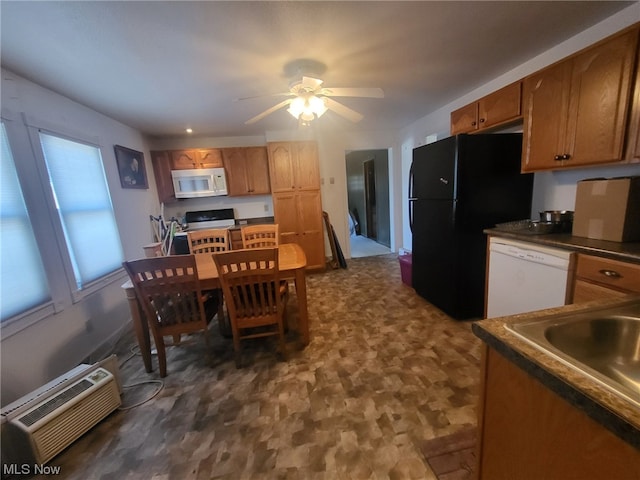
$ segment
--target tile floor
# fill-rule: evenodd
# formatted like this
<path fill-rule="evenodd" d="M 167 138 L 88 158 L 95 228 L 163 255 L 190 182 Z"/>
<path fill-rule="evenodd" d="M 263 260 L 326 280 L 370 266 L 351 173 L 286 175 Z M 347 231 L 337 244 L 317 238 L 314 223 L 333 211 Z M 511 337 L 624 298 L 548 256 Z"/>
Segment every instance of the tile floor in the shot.
<path fill-rule="evenodd" d="M 61 479 L 180 479 L 436 479 L 419 449 L 424 441 L 475 425 L 479 375 L 480 342 L 470 331 L 470 322 L 456 322 L 426 302 L 401 282 L 398 258 L 393 254 L 348 260 L 348 268 L 308 275 L 308 295 L 312 341 L 305 349 L 299 349 L 295 330 L 296 298 L 292 295 L 289 311 L 288 361 L 277 361 L 274 341 L 259 339 L 245 347 L 244 368 L 235 369 L 231 342 L 212 329 L 212 348 L 208 359 L 202 335 L 187 337 L 181 345 L 168 349 L 168 373 L 161 391 L 140 406 L 115 412 L 52 461 L 51 465 L 61 466 Z M 140 356 L 131 355 L 135 342 L 129 333 L 116 345 L 124 384 L 159 380 L 157 366 L 151 374 L 145 373 Z M 134 405 L 152 396 L 159 386 L 155 382 L 126 387 L 123 397 L 124 406 Z"/>

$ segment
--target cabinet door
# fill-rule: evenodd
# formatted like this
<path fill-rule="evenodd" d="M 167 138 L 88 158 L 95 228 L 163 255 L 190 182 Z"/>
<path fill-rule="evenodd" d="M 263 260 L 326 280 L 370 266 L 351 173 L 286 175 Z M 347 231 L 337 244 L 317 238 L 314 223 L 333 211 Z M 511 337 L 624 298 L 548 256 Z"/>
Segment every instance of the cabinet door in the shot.
<path fill-rule="evenodd" d="M 522 171 L 528 171 L 542 170 L 557 167 L 563 162 L 558 157 L 566 134 L 571 66 L 570 62 L 562 62 L 526 78 L 523 85 L 523 113 L 524 117 L 523 134 Z"/>
<path fill-rule="evenodd" d="M 176 200 L 171 173 L 171 162 L 169 152 L 165 151 L 150 151 L 151 158 L 159 201 L 161 203 L 168 203 L 175 202 Z"/>
<path fill-rule="evenodd" d="M 223 159 L 227 177 L 227 184 L 230 196 L 262 195 L 270 193 L 267 152 L 265 147 L 248 147 L 244 148 L 227 148 L 223 149 Z"/>
<path fill-rule="evenodd" d="M 478 105 L 478 126 L 482 129 L 487 128 L 518 118 L 521 114 L 521 82 L 517 82 L 501 89 L 479 100 Z"/>
<path fill-rule="evenodd" d="M 271 184 L 271 191 L 274 193 L 292 191 L 295 189 L 294 167 L 294 161 L 297 165 L 297 149 L 293 148 L 293 143 L 289 142 L 278 142 L 276 143 L 270 143 L 268 147 L 269 151 L 269 172 Z"/>
<path fill-rule="evenodd" d="M 320 189 L 320 177 L 318 153 L 316 142 L 296 142 L 294 145 L 297 151 L 293 158 L 296 190 L 315 190 Z"/>
<path fill-rule="evenodd" d="M 469 133 L 478 130 L 478 102 L 473 103 L 465 106 L 451 112 L 451 135 L 456 135 L 462 133 Z"/>
<path fill-rule="evenodd" d="M 172 170 L 193 169 L 198 168 L 198 163 L 199 155 L 197 150 L 175 150 L 171 151 L 170 150 L 171 166 Z"/>
<path fill-rule="evenodd" d="M 245 149 L 241 148 L 225 148 L 223 151 L 223 162 L 225 168 L 228 192 L 229 196 L 240 196 L 248 194 L 246 175 L 246 166 Z"/>
<path fill-rule="evenodd" d="M 321 199 L 320 190 L 315 191 L 305 191 L 297 194 L 297 204 L 299 219 L 299 230 L 301 234 L 298 240 L 304 251 L 307 259 L 307 268 L 312 269 L 324 268 L 326 263 Z"/>
<path fill-rule="evenodd" d="M 638 30 L 633 30 L 590 49 L 574 58 L 569 109 L 569 126 L 563 152 L 570 155 L 567 165 L 575 166 L 616 162 L 623 160 L 623 148 L 626 122 L 631 96 L 631 87 L 638 36 Z"/>
<path fill-rule="evenodd" d="M 202 149 L 197 151 L 197 168 L 216 168 L 223 167 L 222 153 L 221 149 Z"/>
<path fill-rule="evenodd" d="M 636 61 L 636 74 L 634 84 L 632 107 L 627 137 L 628 135 L 626 159 L 629 162 L 640 162 L 640 48 L 639 46 Z"/>
<path fill-rule="evenodd" d="M 245 149 L 245 153 L 246 161 L 245 165 L 246 169 L 247 189 L 249 194 L 254 195 L 262 195 L 270 193 L 270 182 L 267 151 L 265 147 L 250 147 Z"/>
<path fill-rule="evenodd" d="M 306 191 L 298 193 L 294 192 L 278 193 L 273 196 L 274 214 L 275 222 L 279 224 L 280 239 L 282 243 L 297 243 L 304 250 L 307 261 L 307 269 L 324 269 L 326 262 L 324 247 L 324 237 L 320 191 Z"/>
<path fill-rule="evenodd" d="M 483 368 L 479 417 L 478 455 L 476 478 L 488 480 L 499 479 L 536 480 L 545 479 L 582 479 L 599 480 L 640 478 L 640 451 L 589 417 L 581 410 L 556 394 L 531 375 L 518 367 L 496 351 L 483 345 Z"/>
<path fill-rule="evenodd" d="M 278 193 L 273 195 L 274 222 L 279 225 L 280 241 L 283 243 L 298 243 L 299 238 L 299 229 L 297 205 L 297 195 L 291 191 L 284 193 Z"/>

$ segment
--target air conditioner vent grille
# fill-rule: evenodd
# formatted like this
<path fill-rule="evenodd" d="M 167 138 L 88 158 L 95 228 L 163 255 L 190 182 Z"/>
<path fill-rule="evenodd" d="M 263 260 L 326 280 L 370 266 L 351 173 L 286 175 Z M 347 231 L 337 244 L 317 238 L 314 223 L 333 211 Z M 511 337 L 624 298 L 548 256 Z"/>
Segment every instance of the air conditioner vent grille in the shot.
<path fill-rule="evenodd" d="M 84 378 L 82 381 L 53 397 L 34 410 L 20 418 L 19 421 L 26 426 L 30 426 L 46 416 L 47 415 L 71 400 L 72 400 L 79 394 L 91 388 L 93 384 Z"/>
<path fill-rule="evenodd" d="M 60 452 L 120 405 L 120 397 L 114 379 L 102 386 L 90 396 L 72 408 L 68 409 L 41 428 L 33 433 L 34 444 L 38 452 L 37 458 L 44 464 Z"/>

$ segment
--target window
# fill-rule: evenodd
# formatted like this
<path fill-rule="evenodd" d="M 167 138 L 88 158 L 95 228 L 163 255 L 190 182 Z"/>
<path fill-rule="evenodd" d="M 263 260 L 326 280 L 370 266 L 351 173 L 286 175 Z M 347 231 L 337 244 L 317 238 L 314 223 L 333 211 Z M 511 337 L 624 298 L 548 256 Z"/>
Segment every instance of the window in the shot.
<path fill-rule="evenodd" d="M 35 307 L 50 300 L 50 294 L 46 276 L 19 182 L 12 153 L 8 141 L 4 123 L 2 123 L 0 161 L 0 229 L 2 233 L 0 239 L 0 317 L 2 321 Z"/>
<path fill-rule="evenodd" d="M 0 226 L 2 233 L 0 240 L 0 318 L 3 338 L 67 308 L 122 276 L 123 253 L 99 147 L 81 140 L 73 140 L 20 121 L 3 111 L 0 166 Z"/>
<path fill-rule="evenodd" d="M 123 254 L 101 158 L 100 151 L 97 147 L 80 143 L 41 132 L 40 139 L 56 208 L 59 216 L 77 288 L 81 290 L 89 283 L 120 268 L 123 260 Z"/>

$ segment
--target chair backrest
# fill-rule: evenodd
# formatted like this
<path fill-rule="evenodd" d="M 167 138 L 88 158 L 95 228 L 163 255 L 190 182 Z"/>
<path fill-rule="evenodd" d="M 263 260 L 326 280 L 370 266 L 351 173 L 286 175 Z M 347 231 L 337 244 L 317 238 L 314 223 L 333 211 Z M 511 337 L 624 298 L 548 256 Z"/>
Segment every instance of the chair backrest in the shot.
<path fill-rule="evenodd" d="M 204 305 L 204 299 L 197 274 L 195 258 L 192 254 L 149 258 L 122 263 L 131 279 L 137 296 L 152 328 L 156 329 L 161 335 L 172 335 L 180 333 L 188 333 L 206 328 L 207 322 Z"/>
<path fill-rule="evenodd" d="M 279 229 L 278 224 L 266 224 L 264 225 L 254 225 L 242 226 L 241 231 L 243 244 L 243 248 L 262 248 L 277 247 L 279 244 Z"/>
<path fill-rule="evenodd" d="M 222 251 L 226 251 L 230 249 L 230 235 L 228 229 L 208 229 L 202 230 L 188 232 L 189 248 L 191 254 L 209 253 L 213 253 Z"/>
<path fill-rule="evenodd" d="M 283 312 L 282 296 L 278 266 L 278 248 L 260 248 L 256 249 L 224 252 L 213 255 L 222 287 L 226 303 L 232 321 L 238 328 L 245 328 L 278 323 L 278 318 Z"/>

